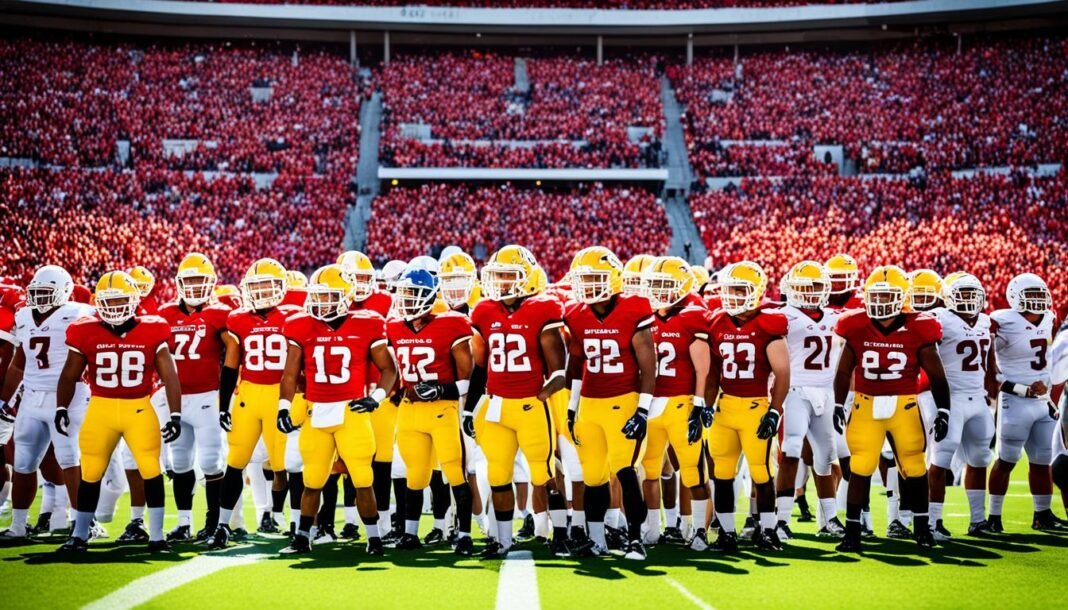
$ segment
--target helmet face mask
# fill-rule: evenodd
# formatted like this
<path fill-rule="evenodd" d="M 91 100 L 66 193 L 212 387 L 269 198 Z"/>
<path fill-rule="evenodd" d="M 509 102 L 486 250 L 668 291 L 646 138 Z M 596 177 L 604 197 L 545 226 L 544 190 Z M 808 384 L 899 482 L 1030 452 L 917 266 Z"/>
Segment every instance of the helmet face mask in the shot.
<path fill-rule="evenodd" d="M 613 295 L 611 283 L 611 271 L 590 269 L 573 270 L 570 276 L 573 294 L 576 300 L 585 304 L 594 304 L 604 302 L 610 299 Z"/>
<path fill-rule="evenodd" d="M 348 274 L 347 280 L 352 284 L 351 298 L 355 301 L 362 301 L 368 298 L 374 293 L 376 288 L 375 273 L 372 271 L 359 270 Z"/>
<path fill-rule="evenodd" d="M 63 268 L 53 265 L 47 265 L 37 270 L 26 289 L 26 305 L 39 313 L 44 313 L 67 303 L 73 291 L 74 285 L 70 276 Z"/>
<path fill-rule="evenodd" d="M 986 303 L 986 295 L 981 286 L 972 285 L 955 285 L 950 288 L 945 297 L 946 305 L 950 310 L 962 315 L 971 316 L 977 315 L 985 309 Z"/>
<path fill-rule="evenodd" d="M 637 295 L 641 293 L 642 287 L 642 277 L 640 273 L 624 272 L 622 279 L 622 290 L 623 294 L 628 294 Z"/>
<path fill-rule="evenodd" d="M 803 309 L 818 309 L 826 305 L 830 295 L 831 283 L 822 265 L 814 261 L 802 261 L 794 266 L 782 279 L 780 284 L 781 290 L 786 299 L 788 305 Z"/>
<path fill-rule="evenodd" d="M 720 295 L 723 309 L 730 315 L 735 316 L 756 309 L 757 301 L 757 289 L 751 282 L 731 280 L 720 283 Z"/>
<path fill-rule="evenodd" d="M 1007 300 L 1011 308 L 1018 312 L 1040 315 L 1044 314 L 1052 309 L 1052 299 L 1051 294 L 1044 280 L 1040 277 L 1032 273 L 1023 273 L 1013 278 L 1009 283 L 1006 289 Z"/>
<path fill-rule="evenodd" d="M 527 274 L 525 269 L 518 265 L 508 265 L 491 262 L 484 266 L 481 272 L 482 295 L 490 300 L 499 301 L 523 297 L 522 287 L 527 283 Z"/>
<path fill-rule="evenodd" d="M 246 303 L 256 310 L 267 309 L 277 306 L 283 301 L 287 285 L 283 279 L 269 276 L 257 276 L 245 280 L 242 285 Z"/>
<path fill-rule="evenodd" d="M 849 271 L 828 271 L 828 276 L 830 280 L 830 287 L 829 294 L 841 294 L 853 292 L 857 289 L 859 280 L 859 273 L 855 270 Z"/>
<path fill-rule="evenodd" d="M 105 322 L 114 326 L 121 325 L 135 316 L 137 307 L 139 303 L 139 297 L 117 290 L 113 291 L 107 290 L 96 295 L 96 307 L 99 317 Z"/>
<path fill-rule="evenodd" d="M 646 272 L 641 279 L 640 294 L 649 300 L 651 306 L 655 309 L 668 309 L 673 307 L 685 298 L 686 294 L 684 287 L 685 282 L 666 273 L 652 272 Z"/>
<path fill-rule="evenodd" d="M 216 277 L 210 275 L 198 273 L 188 273 L 180 275 L 176 278 L 176 290 L 181 300 L 190 306 L 197 307 L 206 303 L 210 300 L 214 293 L 216 281 Z"/>
<path fill-rule="evenodd" d="M 335 320 L 347 314 L 348 310 L 348 296 L 344 289 L 332 288 L 322 285 L 312 285 L 307 290 L 307 295 L 304 305 L 306 311 L 313 317 L 319 320 L 327 322 Z"/>
<path fill-rule="evenodd" d="M 900 287 L 887 283 L 875 283 L 866 289 L 864 301 L 867 313 L 870 318 L 878 320 L 893 318 L 902 312 L 905 304 L 906 294 Z"/>
<path fill-rule="evenodd" d="M 1032 287 L 1021 290 L 1020 295 L 1020 310 L 1027 313 L 1043 314 L 1050 310 L 1052 306 L 1052 300 L 1048 289 L 1041 287 Z"/>
<path fill-rule="evenodd" d="M 920 311 L 925 311 L 934 307 L 938 304 L 938 300 L 940 296 L 936 290 L 926 286 L 917 286 L 910 291 L 912 305 L 915 310 Z"/>
<path fill-rule="evenodd" d="M 436 275 L 423 268 L 408 268 L 395 285 L 394 306 L 397 314 L 404 320 L 409 321 L 415 320 L 424 316 L 431 312 L 440 288 L 440 282 Z"/>
<path fill-rule="evenodd" d="M 475 285 L 475 275 L 465 272 L 455 272 L 441 275 L 441 290 L 443 299 L 450 308 L 455 308 L 468 303 L 470 297 Z"/>

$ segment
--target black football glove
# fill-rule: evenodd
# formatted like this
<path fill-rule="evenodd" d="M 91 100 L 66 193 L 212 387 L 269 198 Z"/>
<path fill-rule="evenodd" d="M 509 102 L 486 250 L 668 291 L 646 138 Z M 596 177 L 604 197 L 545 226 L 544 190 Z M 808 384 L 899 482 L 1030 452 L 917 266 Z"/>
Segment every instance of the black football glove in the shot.
<path fill-rule="evenodd" d="M 635 413 L 626 423 L 622 429 L 622 432 L 627 439 L 639 441 L 645 437 L 647 429 L 647 424 L 648 412 L 643 409 L 638 409 Z"/>
<path fill-rule="evenodd" d="M 181 416 L 178 414 L 172 414 L 169 421 L 161 428 L 162 438 L 165 443 L 170 443 L 176 440 L 181 434 Z"/>
<path fill-rule="evenodd" d="M 347 404 L 350 410 L 357 413 L 371 413 L 377 409 L 380 403 L 371 397 L 370 396 L 351 401 Z"/>
<path fill-rule="evenodd" d="M 703 424 L 703 414 L 704 408 L 696 405 L 691 411 L 688 420 L 688 430 L 687 439 L 689 444 L 695 444 L 701 440 L 704 427 Z"/>
<path fill-rule="evenodd" d="M 576 417 L 576 412 L 569 409 L 567 416 L 567 424 L 569 433 L 575 446 L 579 446 L 579 442 L 576 437 L 574 429 Z"/>
<path fill-rule="evenodd" d="M 833 425 L 835 430 L 838 434 L 842 434 L 844 431 L 846 419 L 845 409 L 844 405 L 839 404 L 834 407 L 833 418 Z"/>
<path fill-rule="evenodd" d="M 777 432 L 781 416 L 777 410 L 773 409 L 769 409 L 762 417 L 757 430 L 757 437 L 761 440 L 770 440 Z"/>
<path fill-rule="evenodd" d="M 412 388 L 419 400 L 427 402 L 438 400 L 442 397 L 444 390 L 441 384 L 434 382 L 419 382 Z"/>
<path fill-rule="evenodd" d="M 229 410 L 220 411 L 219 416 L 219 424 L 222 429 L 227 432 L 230 432 L 232 428 L 232 421 L 231 414 Z"/>
<path fill-rule="evenodd" d="M 68 429 L 70 425 L 70 419 L 68 413 L 68 409 L 65 407 L 57 407 L 54 419 L 54 425 L 57 432 L 64 436 L 68 436 Z"/>
<path fill-rule="evenodd" d="M 714 405 L 706 405 L 701 408 L 700 416 L 702 425 L 705 428 L 710 428 L 714 421 L 715 409 Z"/>
<path fill-rule="evenodd" d="M 0 401 L 0 420 L 9 423 L 14 423 L 16 415 L 11 405 L 5 402 Z"/>
<path fill-rule="evenodd" d="M 277 420 L 277 426 L 278 430 L 285 434 L 288 434 L 296 430 L 297 428 L 293 423 L 288 409 L 282 409 L 278 411 Z"/>
<path fill-rule="evenodd" d="M 939 409 L 935 418 L 933 427 L 935 440 L 939 442 L 945 439 L 948 433 L 949 421 L 950 413 L 948 409 Z"/>
<path fill-rule="evenodd" d="M 464 412 L 462 416 L 462 430 L 469 438 L 474 439 L 476 438 L 475 434 L 474 417 L 473 413 L 468 412 Z"/>

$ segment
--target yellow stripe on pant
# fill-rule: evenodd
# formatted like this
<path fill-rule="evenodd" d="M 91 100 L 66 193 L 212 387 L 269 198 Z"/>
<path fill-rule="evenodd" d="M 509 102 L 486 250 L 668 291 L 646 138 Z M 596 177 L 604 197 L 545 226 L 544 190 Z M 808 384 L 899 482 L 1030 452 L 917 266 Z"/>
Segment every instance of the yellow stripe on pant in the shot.
<path fill-rule="evenodd" d="M 709 450 L 714 462 L 714 475 L 716 479 L 731 479 L 735 477 L 740 456 L 744 454 L 749 467 L 752 480 L 756 484 L 764 484 L 771 480 L 770 454 L 772 439 L 762 440 L 756 436 L 762 417 L 768 412 L 768 399 L 764 397 L 752 398 L 738 397 L 722 394 L 719 399 L 715 418 L 709 432 Z"/>
<path fill-rule="evenodd" d="M 319 489 L 324 487 L 332 471 L 336 457 L 340 457 L 344 462 L 352 482 L 356 488 L 370 487 L 373 481 L 371 463 L 375 453 L 375 435 L 371 422 L 371 415 L 367 413 L 356 413 L 346 408 L 343 424 L 324 428 L 313 428 L 309 417 L 302 427 L 299 436 L 299 444 L 301 456 L 304 462 L 304 483 L 308 488 Z M 314 411 L 314 404 L 309 403 L 309 408 Z"/>
<path fill-rule="evenodd" d="M 512 482 L 517 452 L 521 449 L 529 465 L 532 485 L 542 486 L 555 476 L 554 456 L 556 431 L 554 427 L 552 410 L 548 403 L 540 401 L 537 397 L 515 399 L 501 398 L 499 421 L 491 422 L 486 419 L 493 397 L 484 394 L 477 408 L 477 417 L 475 421 L 476 439 L 487 460 L 489 485 L 494 486 L 506 485 Z"/>
<path fill-rule="evenodd" d="M 142 477 L 146 480 L 160 476 L 161 425 L 148 397 L 132 399 L 116 399 L 93 396 L 90 400 L 78 439 L 81 456 L 81 479 L 87 482 L 92 483 L 102 480 L 120 438 L 124 439 L 132 454 Z"/>
<path fill-rule="evenodd" d="M 397 417 L 397 446 L 407 469 L 407 485 L 409 489 L 418 490 L 426 488 L 429 484 L 432 472 L 438 461 L 445 477 L 451 487 L 466 482 L 466 457 L 460 431 L 458 400 L 443 400 L 428 402 L 412 402 L 405 398 L 400 404 Z"/>
<path fill-rule="evenodd" d="M 669 445 L 674 449 L 679 462 L 679 471 L 682 484 L 689 488 L 702 486 L 708 481 L 704 458 L 704 438 L 691 445 L 688 440 L 689 416 L 693 408 L 693 395 L 669 397 L 664 412 L 656 417 L 649 420 L 645 452 L 642 462 L 646 480 L 652 480 L 659 476 L 662 470 L 664 457 Z"/>
<path fill-rule="evenodd" d="M 898 465 L 899 473 L 906 478 L 922 476 L 926 471 L 925 457 L 926 445 L 925 424 L 915 395 L 896 395 L 894 412 L 888 419 L 875 419 L 873 415 L 874 396 L 855 393 L 853 406 L 846 429 L 846 441 L 851 454 L 850 470 L 862 476 L 871 476 L 877 469 L 885 438 L 889 435 Z"/>
<path fill-rule="evenodd" d="M 641 459 L 645 444 L 625 437 L 622 430 L 627 421 L 636 413 L 638 394 L 633 392 L 610 398 L 595 398 L 581 397 L 577 417 L 574 427 L 578 453 L 585 482 L 588 486 L 598 486 L 608 483 L 611 475 L 625 468 L 635 466 Z"/>
<path fill-rule="evenodd" d="M 258 440 L 262 436 L 267 451 L 270 468 L 275 471 L 284 471 L 286 436 L 277 430 L 277 418 L 280 386 L 276 384 L 258 384 L 246 381 L 240 381 L 231 409 L 232 430 L 228 433 L 228 447 L 227 465 L 236 469 L 243 469 L 248 465 Z"/>

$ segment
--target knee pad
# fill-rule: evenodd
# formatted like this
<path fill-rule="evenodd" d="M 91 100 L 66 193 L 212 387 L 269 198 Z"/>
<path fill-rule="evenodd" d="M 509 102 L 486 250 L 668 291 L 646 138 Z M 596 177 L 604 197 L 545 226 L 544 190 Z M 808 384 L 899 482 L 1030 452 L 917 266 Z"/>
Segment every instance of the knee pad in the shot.
<path fill-rule="evenodd" d="M 1019 441 L 1002 437 L 1000 440 L 999 453 L 998 457 L 1003 461 L 1014 464 L 1019 462 L 1022 454 L 1024 445 L 1023 441 Z"/>
<path fill-rule="evenodd" d="M 707 482 L 707 474 L 704 469 L 703 461 L 697 466 L 690 466 L 682 468 L 679 472 L 681 484 L 688 488 L 692 488 L 702 486 Z"/>
<path fill-rule="evenodd" d="M 871 477 L 877 469 L 880 457 L 879 453 L 870 454 L 867 452 L 861 452 L 850 455 L 849 469 L 851 474 L 856 474 L 860 476 Z"/>
<path fill-rule="evenodd" d="M 898 461 L 898 470 L 905 478 L 915 478 L 923 476 L 926 472 L 926 466 L 923 453 L 911 453 L 899 456 Z"/>
<path fill-rule="evenodd" d="M 353 466 L 348 466 L 350 479 L 353 486 L 357 488 L 367 488 L 372 486 L 374 479 L 374 474 L 370 462 Z"/>
<path fill-rule="evenodd" d="M 1052 478 L 1057 487 L 1063 490 L 1068 489 L 1068 454 L 1062 453 L 1056 457 L 1051 465 Z"/>
<path fill-rule="evenodd" d="M 784 439 L 781 445 L 781 451 L 785 456 L 793 458 L 800 458 L 804 442 L 804 435 L 787 435 Z"/>

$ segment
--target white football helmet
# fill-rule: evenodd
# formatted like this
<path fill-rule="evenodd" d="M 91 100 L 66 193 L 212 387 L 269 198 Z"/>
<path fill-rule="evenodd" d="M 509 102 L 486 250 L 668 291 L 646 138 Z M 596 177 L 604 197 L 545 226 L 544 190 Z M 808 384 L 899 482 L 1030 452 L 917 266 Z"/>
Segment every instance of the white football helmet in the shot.
<path fill-rule="evenodd" d="M 67 303 L 74 289 L 73 281 L 69 273 L 61 267 L 54 265 L 45 265 L 37 270 L 27 287 L 26 301 L 28 306 L 40 314 Z"/>
<path fill-rule="evenodd" d="M 381 290 L 392 292 L 394 285 L 404 271 L 407 266 L 405 262 L 400 260 L 391 260 L 384 264 L 378 274 L 379 286 Z"/>
<path fill-rule="evenodd" d="M 947 309 L 966 316 L 973 316 L 983 311 L 986 306 L 986 293 L 979 279 L 968 273 L 948 275 L 942 287 L 942 297 Z"/>
<path fill-rule="evenodd" d="M 1016 311 L 1022 313 L 1044 314 L 1052 308 L 1052 301 L 1051 294 L 1044 280 L 1033 273 L 1024 273 L 1016 276 L 1009 283 L 1006 290 L 1006 298 L 1011 308 Z"/>

